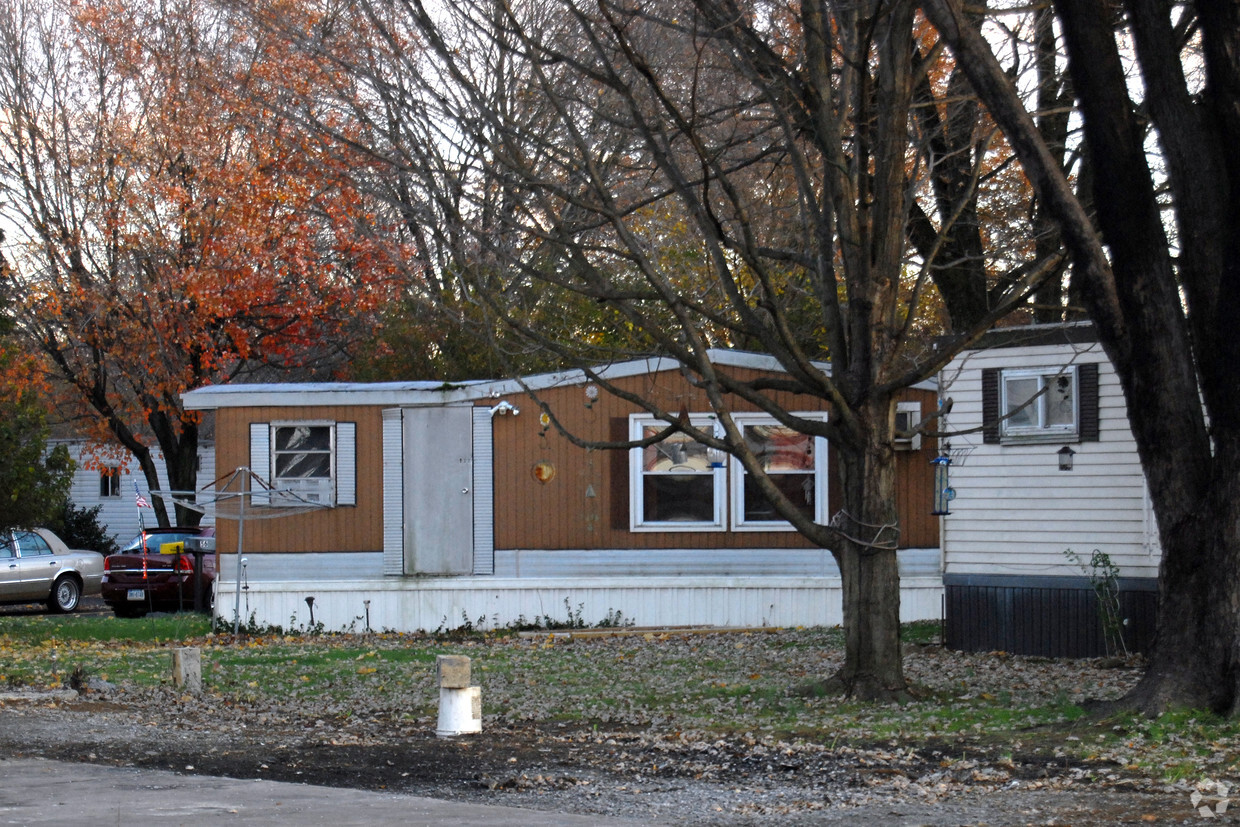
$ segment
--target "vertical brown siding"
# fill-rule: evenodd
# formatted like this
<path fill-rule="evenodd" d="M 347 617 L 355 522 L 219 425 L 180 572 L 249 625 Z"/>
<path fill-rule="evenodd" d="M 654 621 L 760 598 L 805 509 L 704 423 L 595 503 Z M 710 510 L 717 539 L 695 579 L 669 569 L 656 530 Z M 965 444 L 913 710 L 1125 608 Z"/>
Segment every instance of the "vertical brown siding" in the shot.
<path fill-rule="evenodd" d="M 803 548 L 810 544 L 796 532 L 629 532 L 628 527 L 628 458 L 626 450 L 585 450 L 539 420 L 539 408 L 528 398 L 516 394 L 508 398 L 522 413 L 493 416 L 495 546 L 509 549 L 682 548 Z M 320 406 L 316 407 L 227 408 L 217 411 L 217 467 L 221 476 L 250 463 L 248 431 L 250 423 L 303 420 L 357 422 L 357 506 L 327 509 L 273 520 L 246 520 L 246 549 L 256 551 L 378 551 L 382 549 L 382 410 L 376 406 Z M 580 385 L 542 391 L 540 395 L 567 431 L 589 441 L 622 441 L 633 406 L 606 393 L 590 401 Z M 932 449 L 900 453 L 898 502 L 902 547 L 938 547 L 938 519 L 930 516 Z M 653 399 L 670 411 L 709 412 L 707 398 L 674 370 L 622 380 L 624 389 Z M 780 392 L 771 396 L 790 410 L 821 411 L 820 401 Z M 220 520 L 217 526 L 220 550 L 236 548 L 236 521 Z M 840 501 L 833 469 L 828 472 L 828 502 L 833 513 Z M 555 477 L 541 483 L 532 472 L 537 463 L 549 463 L 555 467 Z M 922 400 L 923 410 L 934 404 L 934 393 L 914 391 L 908 397 Z M 754 410 L 738 404 L 737 412 Z"/>
<path fill-rule="evenodd" d="M 628 454 L 623 450 L 587 450 L 575 446 L 552 427 L 544 429 L 530 400 L 512 399 L 524 412 L 518 417 L 504 416 L 493 419 L 495 454 L 495 540 L 497 548 L 525 549 L 652 548 L 766 548 L 807 547 L 811 544 L 795 532 L 629 532 Z M 627 439 L 628 416 L 636 411 L 629 403 L 605 393 L 591 403 L 580 385 L 542 392 L 540 396 L 568 432 L 590 441 L 621 441 Z M 933 475 L 929 460 L 934 456 L 931 446 L 918 451 L 900 452 L 898 506 L 902 522 L 901 547 L 938 547 L 938 518 L 930 516 Z M 624 381 L 625 390 L 655 398 L 666 410 L 708 413 L 708 400 L 674 371 Z M 819 401 L 784 393 L 773 395 L 790 410 L 822 410 Z M 546 461 L 555 464 L 556 478 L 543 484 L 531 474 L 534 464 Z M 828 502 L 831 513 L 838 508 L 839 495 L 833 469 L 828 474 Z M 913 391 L 909 398 L 921 399 L 924 410 L 935 404 L 934 392 Z M 755 409 L 737 404 L 737 412 Z"/>
<path fill-rule="evenodd" d="M 295 408 L 225 408 L 216 413 L 217 474 L 224 479 L 238 467 L 249 467 L 249 424 L 257 422 L 312 420 L 356 422 L 357 478 L 357 505 L 324 509 L 293 516 L 264 520 L 262 508 L 256 508 L 245 524 L 245 547 L 247 552 L 378 551 L 382 549 L 381 413 L 379 408 L 358 406 Z M 217 546 L 223 553 L 236 549 L 237 521 L 220 519 L 217 523 Z"/>

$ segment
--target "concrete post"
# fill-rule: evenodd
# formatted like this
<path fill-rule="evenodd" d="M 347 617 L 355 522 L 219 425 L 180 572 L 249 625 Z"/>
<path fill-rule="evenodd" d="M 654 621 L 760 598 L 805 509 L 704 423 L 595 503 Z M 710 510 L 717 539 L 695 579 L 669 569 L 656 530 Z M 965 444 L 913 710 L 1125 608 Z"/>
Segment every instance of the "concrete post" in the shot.
<path fill-rule="evenodd" d="M 471 661 L 467 656 L 441 655 L 436 657 L 436 670 L 440 696 L 439 718 L 436 733 L 438 737 L 450 737 L 481 732 L 481 708 L 480 687 L 471 686 Z"/>
<path fill-rule="evenodd" d="M 192 694 L 198 694 L 202 691 L 201 670 L 201 658 L 200 649 L 195 647 L 186 647 L 173 649 L 173 675 L 174 685 Z"/>

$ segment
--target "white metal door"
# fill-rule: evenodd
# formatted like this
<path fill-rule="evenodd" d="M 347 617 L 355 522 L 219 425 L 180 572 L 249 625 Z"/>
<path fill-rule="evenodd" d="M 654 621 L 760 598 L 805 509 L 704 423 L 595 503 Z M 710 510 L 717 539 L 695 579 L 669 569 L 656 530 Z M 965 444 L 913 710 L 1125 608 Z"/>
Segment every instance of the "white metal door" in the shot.
<path fill-rule="evenodd" d="M 471 573 L 473 550 L 473 499 L 472 408 L 468 406 L 405 409 L 403 413 L 404 441 L 404 570 L 406 574 L 446 575 Z"/>

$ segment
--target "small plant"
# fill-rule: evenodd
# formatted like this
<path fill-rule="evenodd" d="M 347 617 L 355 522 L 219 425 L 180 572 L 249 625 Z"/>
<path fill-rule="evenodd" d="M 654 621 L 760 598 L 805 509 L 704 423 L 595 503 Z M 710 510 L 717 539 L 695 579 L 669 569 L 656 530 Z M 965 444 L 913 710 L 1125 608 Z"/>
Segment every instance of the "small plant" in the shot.
<path fill-rule="evenodd" d="M 604 618 L 597 623 L 598 628 L 611 628 L 630 627 L 636 624 L 632 618 L 625 618 L 620 610 L 613 609 L 609 609 Z"/>
<path fill-rule="evenodd" d="M 1118 584 L 1119 570 L 1107 554 L 1095 548 L 1087 564 L 1073 549 L 1065 549 L 1065 555 L 1087 575 L 1095 595 L 1104 636 L 1104 643 L 1108 655 L 1129 655 L 1123 636 L 1123 628 L 1126 621 L 1122 616 Z"/>
<path fill-rule="evenodd" d="M 71 501 L 66 501 L 63 507 L 48 525 L 70 548 L 91 549 L 106 555 L 120 551 L 117 542 L 107 530 L 107 526 L 99 523 L 99 515 L 103 506 L 96 506 L 92 508 L 79 508 Z"/>
<path fill-rule="evenodd" d="M 437 636 L 452 635 L 466 635 L 484 632 L 486 627 L 487 621 L 486 615 L 481 615 L 476 619 L 471 619 L 463 608 L 461 615 L 461 624 L 455 627 L 449 627 L 446 614 L 442 619 L 438 627 L 434 630 L 433 635 Z"/>

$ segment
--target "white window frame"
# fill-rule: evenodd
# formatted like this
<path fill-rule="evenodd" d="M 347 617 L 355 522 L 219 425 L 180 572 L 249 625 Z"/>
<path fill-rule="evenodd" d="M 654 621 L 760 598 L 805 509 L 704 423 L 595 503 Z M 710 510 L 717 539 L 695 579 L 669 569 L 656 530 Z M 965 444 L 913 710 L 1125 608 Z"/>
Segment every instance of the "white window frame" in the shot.
<path fill-rule="evenodd" d="M 108 466 L 100 469 L 100 475 L 99 498 L 109 500 L 118 499 L 122 496 L 121 489 L 121 480 L 120 469 L 115 466 Z M 107 489 L 105 493 L 105 485 Z"/>
<path fill-rule="evenodd" d="M 326 505 L 334 505 L 336 501 L 336 481 L 337 473 L 336 450 L 336 422 L 328 420 L 284 420 L 269 422 L 270 434 L 271 469 L 270 482 L 274 491 L 284 490 L 299 494 L 303 479 L 323 480 L 322 477 L 305 478 L 299 477 L 277 477 L 277 457 L 282 453 L 277 447 L 278 443 L 277 434 L 281 429 L 296 428 L 326 428 L 330 442 L 326 451 L 328 458 L 328 474 L 325 485 L 315 486 L 326 488 Z M 276 505 L 281 498 L 276 493 L 272 499 Z M 301 452 L 282 452 L 285 453 L 303 453 Z"/>
<path fill-rule="evenodd" d="M 900 415 L 907 414 L 910 424 L 909 428 L 902 430 L 909 430 L 921 422 L 921 403 L 917 401 L 896 402 L 896 429 L 900 431 Z M 921 450 L 922 434 L 914 433 L 908 437 L 896 437 L 894 441 L 896 450 L 911 451 Z"/>
<path fill-rule="evenodd" d="M 295 490 L 297 486 L 282 485 L 282 480 L 275 477 L 277 433 L 280 428 L 297 427 L 327 427 L 330 435 L 330 475 L 327 486 L 327 500 L 321 504 L 329 507 L 350 506 L 356 505 L 356 422 L 315 419 L 301 420 L 283 420 L 250 423 L 250 448 L 251 470 L 276 489 Z M 277 506 L 295 504 L 295 500 L 271 495 L 267 490 L 255 485 L 251 499 L 255 506 Z M 296 482 L 302 478 L 288 478 L 284 482 Z"/>
<path fill-rule="evenodd" d="M 1036 441 L 1043 439 L 1054 441 L 1077 437 L 1080 432 L 1080 384 L 1076 365 L 1027 368 L 1004 368 L 999 373 L 999 404 L 1000 432 L 1003 439 L 1015 441 Z M 1010 415 L 1008 386 L 1010 381 L 1017 380 L 1037 379 L 1039 383 L 1038 393 L 1042 391 L 1048 378 L 1056 378 L 1062 376 L 1067 377 L 1071 383 L 1072 393 L 1072 423 L 1053 425 L 1047 423 L 1047 406 L 1049 399 L 1049 392 L 1041 394 L 1029 407 L 1036 413 L 1037 425 L 1015 425 Z"/>
<path fill-rule="evenodd" d="M 650 472 L 644 471 L 643 448 L 635 447 L 629 451 L 629 467 L 630 531 L 635 532 L 697 532 L 720 531 L 726 530 L 727 470 L 725 461 L 712 462 L 709 471 L 697 472 L 711 475 L 713 500 L 712 519 L 708 521 L 662 521 L 646 520 L 644 513 L 645 499 L 645 479 Z M 668 427 L 665 421 L 646 414 L 632 414 L 629 420 L 629 436 L 632 441 L 642 440 L 647 427 L 662 429 Z M 717 427 L 716 417 L 712 414 L 690 415 L 690 425 L 703 430 L 714 431 Z"/>
<path fill-rule="evenodd" d="M 746 520 L 744 507 L 745 487 L 748 475 L 740 461 L 732 458 L 731 471 L 730 526 L 736 532 L 755 531 L 795 531 L 794 526 L 786 520 Z M 812 437 L 814 457 L 813 466 L 814 491 L 813 518 L 816 523 L 825 524 L 828 520 L 828 483 L 827 440 L 823 437 Z M 734 421 L 743 434 L 747 426 L 779 425 L 778 421 L 769 415 L 744 413 L 732 415 Z M 828 415 L 824 412 L 802 412 L 791 414 L 796 418 L 820 421 L 826 421 Z"/>

